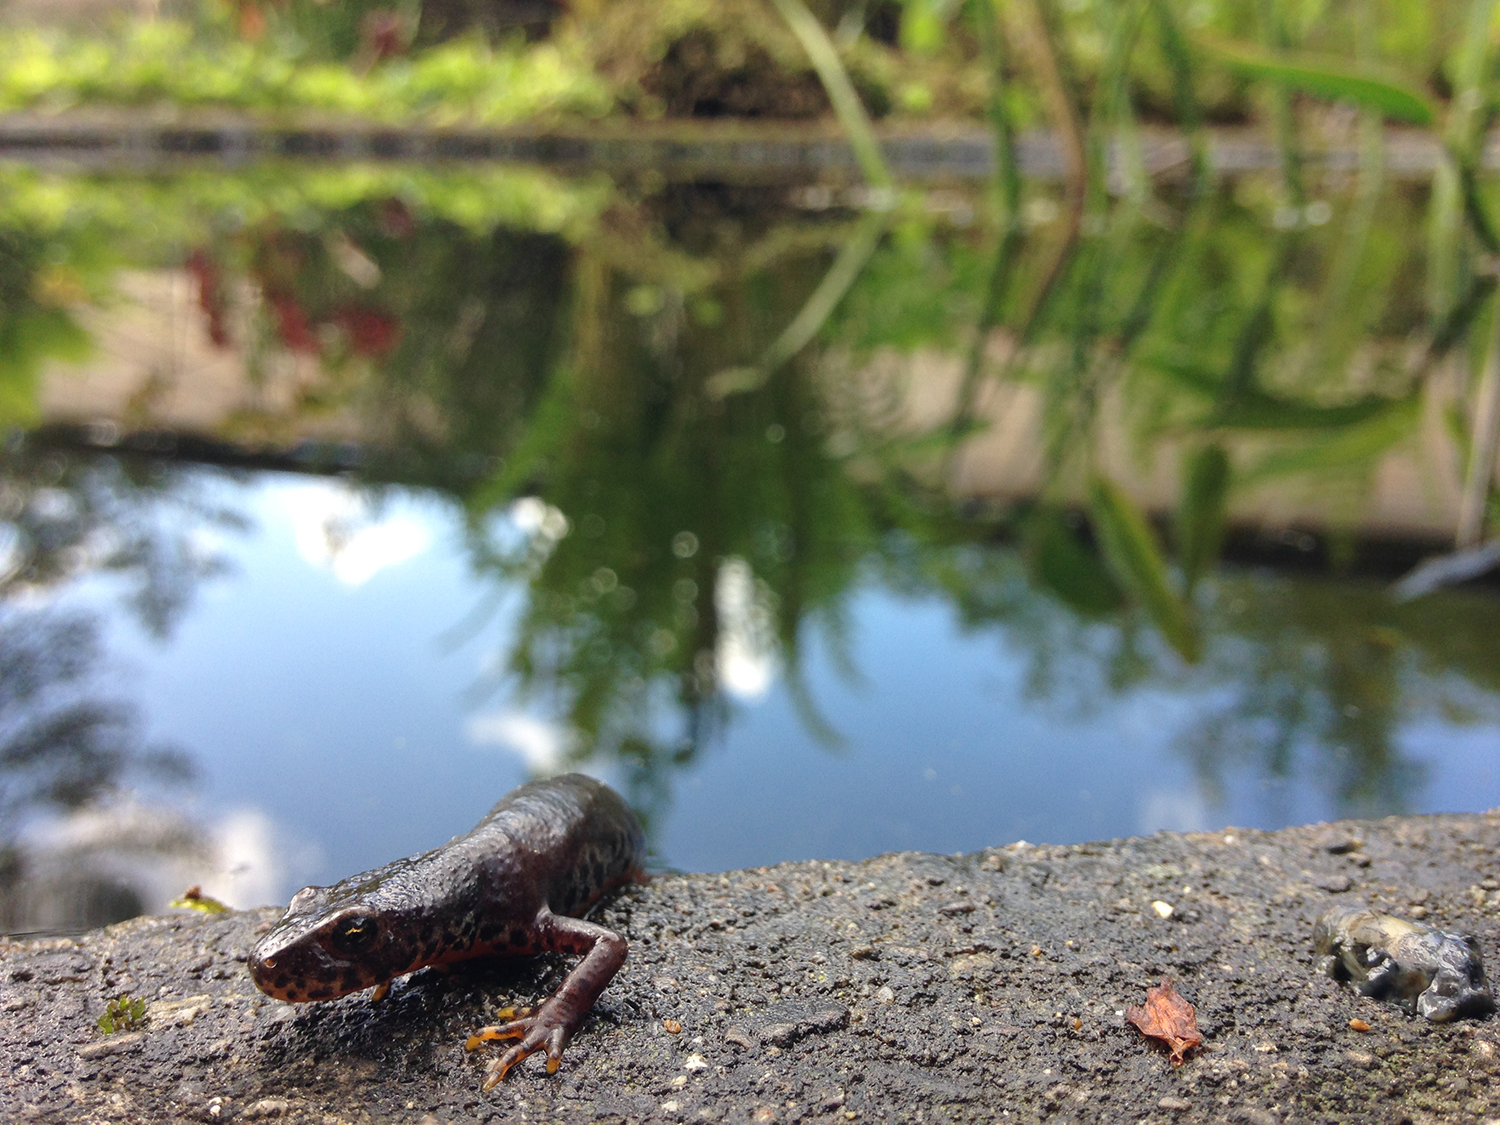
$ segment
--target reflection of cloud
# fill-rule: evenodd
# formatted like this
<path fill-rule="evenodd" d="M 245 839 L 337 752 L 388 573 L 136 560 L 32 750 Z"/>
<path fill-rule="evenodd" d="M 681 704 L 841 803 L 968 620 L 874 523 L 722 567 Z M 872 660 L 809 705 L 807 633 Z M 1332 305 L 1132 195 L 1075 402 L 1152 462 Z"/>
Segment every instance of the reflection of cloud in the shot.
<path fill-rule="evenodd" d="M 1144 794 L 1141 799 L 1138 829 L 1141 834 L 1148 834 L 1162 830 L 1185 832 L 1206 831 L 1210 826 L 1208 812 L 1201 797 L 1196 792 L 1177 792 L 1155 791 Z"/>
<path fill-rule="evenodd" d="M 274 825 L 266 813 L 257 809 L 241 809 L 221 817 L 213 830 L 217 872 L 201 881 L 204 892 L 234 907 L 241 909 L 279 901 L 284 871 L 276 846 Z"/>
<path fill-rule="evenodd" d="M 497 745 L 515 754 L 525 762 L 530 772 L 539 776 L 558 773 L 567 757 L 573 741 L 570 732 L 560 726 L 517 711 L 505 711 L 471 717 L 466 724 L 465 733 L 471 743 L 478 745 L 490 744 Z"/>
<path fill-rule="evenodd" d="M 0 524 L 0 583 L 4 583 L 17 571 L 24 560 L 24 550 L 19 530 L 10 523 Z"/>
<path fill-rule="evenodd" d="M 409 517 L 397 516 L 377 521 L 366 500 L 353 490 L 337 485 L 310 485 L 291 490 L 286 497 L 298 551 L 311 564 L 331 570 L 338 580 L 349 586 L 362 585 L 382 569 L 399 564 L 425 551 L 431 538 L 428 528 Z"/>
<path fill-rule="evenodd" d="M 729 558 L 722 563 L 717 574 L 714 598 L 720 626 L 715 656 L 715 667 L 719 685 L 728 694 L 747 700 L 759 699 L 767 692 L 777 672 L 776 648 L 770 605 L 771 592 L 756 581 L 748 563 L 738 558 Z"/>
<path fill-rule="evenodd" d="M 546 539 L 557 541 L 568 534 L 569 523 L 563 512 L 534 496 L 526 496 L 518 499 L 509 506 L 508 513 L 515 526 L 526 534 L 539 534 Z"/>
<path fill-rule="evenodd" d="M 137 913 L 160 913 L 189 886 L 200 885 L 204 894 L 240 909 L 284 899 L 287 865 L 306 866 L 312 855 L 287 856 L 281 835 L 265 812 L 254 809 L 233 810 L 207 827 L 177 809 L 127 796 L 85 807 L 32 827 L 21 846 L 21 878 L 0 897 L 0 911 L 8 926 L 24 930 L 71 930 L 117 921 Z"/>

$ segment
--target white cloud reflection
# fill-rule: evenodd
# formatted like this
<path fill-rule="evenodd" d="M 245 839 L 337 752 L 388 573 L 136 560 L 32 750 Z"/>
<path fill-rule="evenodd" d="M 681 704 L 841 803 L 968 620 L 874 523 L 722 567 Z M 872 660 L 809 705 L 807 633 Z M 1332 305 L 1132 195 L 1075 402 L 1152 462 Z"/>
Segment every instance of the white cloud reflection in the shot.
<path fill-rule="evenodd" d="M 74 925 L 77 889 L 98 880 L 130 889 L 146 913 L 160 913 L 190 886 L 199 886 L 204 894 L 239 909 L 285 900 L 287 877 L 317 862 L 316 849 L 289 849 L 284 835 L 264 811 L 247 807 L 215 816 L 208 824 L 179 808 L 144 800 L 128 793 L 31 826 L 22 844 L 27 882 L 21 905 L 29 926 L 42 929 Z"/>
<path fill-rule="evenodd" d="M 350 586 L 361 586 L 380 571 L 413 558 L 427 549 L 432 538 L 428 527 L 408 516 L 398 514 L 379 519 L 364 496 L 344 485 L 328 484 L 304 486 L 288 491 L 285 498 L 299 555 L 314 566 L 331 571 L 340 582 Z"/>
<path fill-rule="evenodd" d="M 1158 790 L 1145 793 L 1140 797 L 1138 827 L 1140 834 L 1148 835 L 1161 830 L 1181 832 L 1195 832 L 1208 830 L 1210 819 L 1204 800 L 1198 793 L 1190 791 L 1173 792 Z"/>
<path fill-rule="evenodd" d="M 470 717 L 466 724 L 464 732 L 472 745 L 497 745 L 521 758 L 532 775 L 545 776 L 561 772 L 574 742 L 571 732 L 561 725 L 536 718 L 518 711 L 509 710 Z"/>
<path fill-rule="evenodd" d="M 513 501 L 508 510 L 509 517 L 518 529 L 529 535 L 538 535 L 554 542 L 566 536 L 570 526 L 565 513 L 535 496 L 525 496 Z"/>
<path fill-rule="evenodd" d="M 715 668 L 719 686 L 728 694 L 747 701 L 760 700 L 767 692 L 779 671 L 773 617 L 773 594 L 765 584 L 756 580 L 749 564 L 742 559 L 730 557 L 721 564 L 717 574 L 714 597 L 720 627 L 715 654 Z"/>

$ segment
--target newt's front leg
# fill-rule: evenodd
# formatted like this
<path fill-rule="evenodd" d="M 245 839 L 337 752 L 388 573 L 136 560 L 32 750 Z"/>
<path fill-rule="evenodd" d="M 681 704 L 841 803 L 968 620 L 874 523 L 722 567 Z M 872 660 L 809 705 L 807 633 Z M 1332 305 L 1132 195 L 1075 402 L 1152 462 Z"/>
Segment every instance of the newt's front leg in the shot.
<path fill-rule="evenodd" d="M 524 1011 L 508 1023 L 479 1029 L 467 1040 L 466 1049 L 472 1051 L 487 1040 L 520 1040 L 488 1064 L 483 1090 L 497 1085 L 516 1064 L 545 1046 L 548 1074 L 556 1073 L 565 1046 L 626 958 L 627 944 L 621 936 L 598 925 L 567 916 L 555 915 L 545 908 L 536 919 L 536 942 L 541 950 L 584 956 L 553 996 L 533 1011 Z"/>

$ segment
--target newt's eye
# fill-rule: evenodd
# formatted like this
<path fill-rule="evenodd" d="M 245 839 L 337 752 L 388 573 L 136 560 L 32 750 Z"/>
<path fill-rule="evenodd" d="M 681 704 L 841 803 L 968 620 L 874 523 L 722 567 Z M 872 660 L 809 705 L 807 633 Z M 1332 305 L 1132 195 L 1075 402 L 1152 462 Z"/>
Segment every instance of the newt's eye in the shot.
<path fill-rule="evenodd" d="M 351 955 L 357 954 L 369 948 L 373 943 L 377 933 L 376 919 L 363 915 L 350 915 L 338 921 L 330 933 L 329 941 L 334 950 L 340 954 Z"/>

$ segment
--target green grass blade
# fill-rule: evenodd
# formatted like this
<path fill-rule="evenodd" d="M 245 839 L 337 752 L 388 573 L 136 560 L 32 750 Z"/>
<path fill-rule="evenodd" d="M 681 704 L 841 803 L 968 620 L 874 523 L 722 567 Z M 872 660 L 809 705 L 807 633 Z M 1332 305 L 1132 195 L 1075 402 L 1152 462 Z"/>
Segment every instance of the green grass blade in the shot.
<path fill-rule="evenodd" d="M 836 115 L 854 151 L 866 180 L 874 187 L 889 187 L 893 182 L 867 114 L 832 41 L 826 31 L 802 0 L 771 0 L 804 48 L 828 95 Z"/>
<path fill-rule="evenodd" d="M 1206 426 L 1242 430 L 1335 430 L 1364 423 L 1404 407 L 1407 400 L 1377 395 L 1366 395 L 1348 402 L 1328 405 L 1305 402 L 1252 390 L 1239 396 L 1204 420 Z"/>
<path fill-rule="evenodd" d="M 1105 478 L 1096 476 L 1089 484 L 1090 511 L 1104 557 L 1117 581 L 1137 599 L 1161 634 L 1186 662 L 1195 664 L 1202 657 L 1202 642 L 1190 605 L 1172 587 L 1163 555 L 1156 538 L 1140 509 L 1118 486 Z"/>
<path fill-rule="evenodd" d="M 1264 79 L 1325 98 L 1351 102 L 1380 112 L 1387 117 L 1417 125 L 1431 125 L 1435 115 L 1431 102 L 1413 89 L 1392 80 L 1348 67 L 1336 62 L 1303 55 L 1273 56 L 1242 45 L 1229 46 L 1199 42 L 1208 54 L 1223 65 L 1248 77 Z"/>
<path fill-rule="evenodd" d="M 1223 537 L 1230 480 L 1230 463 L 1223 446 L 1212 444 L 1185 457 L 1183 488 L 1177 521 L 1178 557 L 1189 596 L 1197 583 L 1216 563 Z"/>
<path fill-rule="evenodd" d="M 1024 554 L 1032 580 L 1046 588 L 1079 614 L 1089 617 L 1096 617 L 1120 609 L 1124 600 L 1122 591 L 1109 570 L 1070 526 L 1063 511 L 1050 507 L 1037 510 L 1028 517 L 1022 529 Z"/>

